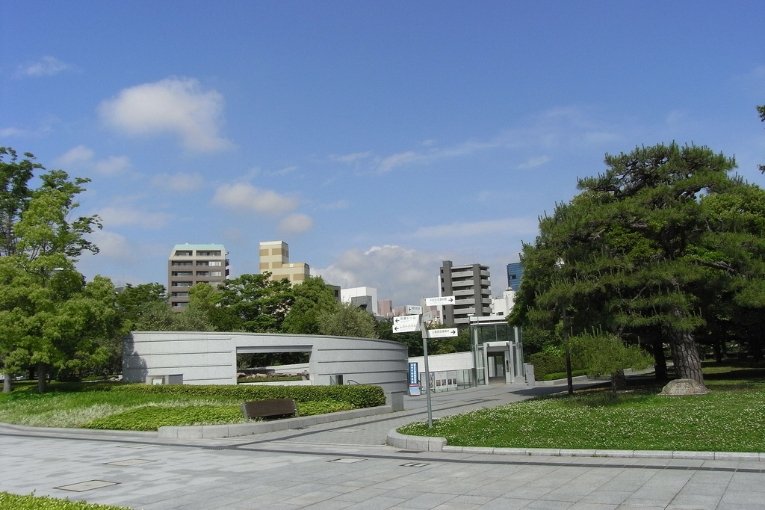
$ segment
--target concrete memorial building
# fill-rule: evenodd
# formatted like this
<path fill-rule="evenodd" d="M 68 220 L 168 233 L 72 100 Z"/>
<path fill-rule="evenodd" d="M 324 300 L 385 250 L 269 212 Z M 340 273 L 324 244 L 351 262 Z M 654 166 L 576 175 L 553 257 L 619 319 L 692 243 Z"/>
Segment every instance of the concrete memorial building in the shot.
<path fill-rule="evenodd" d="M 381 386 L 386 393 L 407 391 L 407 347 L 399 342 L 346 337 L 278 334 L 198 332 L 132 332 L 125 342 L 123 360 L 123 379 L 127 382 L 145 382 L 151 384 L 237 384 L 237 354 L 257 353 L 310 352 L 309 373 L 312 385 L 368 384 Z"/>

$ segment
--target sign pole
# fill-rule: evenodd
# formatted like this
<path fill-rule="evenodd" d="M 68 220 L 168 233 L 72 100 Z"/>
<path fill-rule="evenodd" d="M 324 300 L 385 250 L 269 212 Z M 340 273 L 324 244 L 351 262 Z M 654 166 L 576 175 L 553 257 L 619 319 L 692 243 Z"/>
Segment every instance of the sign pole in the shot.
<path fill-rule="evenodd" d="M 425 379 L 425 388 L 427 407 L 428 428 L 432 428 L 432 411 L 431 400 L 430 377 L 428 359 L 427 341 L 428 339 L 428 332 L 421 315 L 422 328 L 421 328 L 423 344 L 424 361 Z"/>

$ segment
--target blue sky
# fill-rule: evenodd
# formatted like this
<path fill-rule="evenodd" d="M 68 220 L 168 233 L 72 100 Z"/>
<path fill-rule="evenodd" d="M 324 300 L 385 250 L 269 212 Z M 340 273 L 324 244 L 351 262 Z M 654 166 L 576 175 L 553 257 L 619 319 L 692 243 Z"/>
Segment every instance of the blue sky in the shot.
<path fill-rule="evenodd" d="M 703 145 L 737 158 L 740 175 L 763 186 L 765 179 L 755 168 L 765 161 L 765 129 L 756 116 L 755 105 L 765 103 L 765 3 L 758 1 L 484 1 L 480 2 L 260 1 L 75 1 L 3 0 L 0 21 L 0 145 L 33 152 L 44 165 L 93 179 L 80 201 L 79 213 L 101 215 L 105 227 L 94 238 L 102 253 L 82 258 L 78 267 L 89 277 L 102 273 L 118 283 L 166 282 L 166 260 L 174 243 L 224 243 L 230 252 L 233 275 L 256 272 L 258 241 L 286 240 L 293 261 L 305 262 L 332 284 L 377 287 L 380 296 L 401 305 L 436 294 L 440 260 L 490 265 L 495 296 L 506 286 L 505 265 L 518 259 L 522 241 L 534 241 L 538 217 L 576 194 L 576 179 L 603 171 L 603 155 L 672 140 Z"/>

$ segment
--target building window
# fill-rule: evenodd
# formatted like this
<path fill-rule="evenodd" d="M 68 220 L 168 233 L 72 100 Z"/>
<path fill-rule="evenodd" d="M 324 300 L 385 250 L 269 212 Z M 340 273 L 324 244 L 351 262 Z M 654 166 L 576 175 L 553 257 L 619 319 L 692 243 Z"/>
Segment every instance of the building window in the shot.
<path fill-rule="evenodd" d="M 192 256 L 192 251 L 188 250 L 178 250 L 175 252 L 175 256 Z"/>
<path fill-rule="evenodd" d="M 210 272 L 208 271 L 197 271 L 196 275 L 199 277 L 206 277 L 210 275 Z"/>
<path fill-rule="evenodd" d="M 172 274 L 172 276 L 192 276 L 194 272 L 190 271 L 173 271 Z"/>
<path fill-rule="evenodd" d="M 218 267 L 222 266 L 222 262 L 220 261 L 209 261 L 208 265 L 211 266 Z"/>
<path fill-rule="evenodd" d="M 190 287 L 194 284 L 190 281 L 173 281 L 172 284 L 173 287 Z"/>
<path fill-rule="evenodd" d="M 216 277 L 220 277 L 222 276 L 222 272 L 220 271 L 212 271 L 210 274 L 211 276 Z"/>

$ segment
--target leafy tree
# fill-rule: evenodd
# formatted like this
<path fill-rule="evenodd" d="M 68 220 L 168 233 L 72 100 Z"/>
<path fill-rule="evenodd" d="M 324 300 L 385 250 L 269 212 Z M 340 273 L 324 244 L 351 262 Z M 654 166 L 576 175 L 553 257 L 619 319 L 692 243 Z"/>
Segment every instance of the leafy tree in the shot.
<path fill-rule="evenodd" d="M 282 324 L 294 300 L 291 284 L 288 280 L 284 279 L 277 281 L 270 280 L 270 273 L 266 272 L 261 274 L 244 274 L 237 278 L 225 282 L 217 289 L 220 293 L 217 303 L 221 312 L 214 325 L 218 331 L 279 332 L 282 328 Z"/>
<path fill-rule="evenodd" d="M 659 376 L 664 342 L 669 342 L 675 367 L 680 377 L 693 379 L 703 384 L 698 346 L 693 336 L 707 323 L 700 313 L 700 292 L 712 271 L 719 274 L 726 270 L 720 265 L 700 257 L 697 248 L 707 236 L 710 225 L 702 204 L 706 198 L 728 191 L 735 183 L 726 175 L 735 165 L 734 161 L 703 147 L 671 145 L 638 148 L 630 153 L 606 157 L 607 169 L 603 174 L 580 180 L 578 186 L 581 191 L 569 204 L 558 204 L 553 215 L 541 219 L 539 236 L 534 244 L 523 246 L 524 283 L 510 321 L 516 324 L 529 324 L 538 330 L 559 331 L 564 314 L 570 319 L 569 327 L 575 334 L 597 327 L 626 340 L 644 338 L 652 342 Z"/>
<path fill-rule="evenodd" d="M 37 366 L 39 387 L 42 392 L 50 368 L 66 368 L 73 363 L 67 356 L 74 355 L 81 364 L 89 354 L 95 360 L 103 353 L 100 349 L 84 349 L 78 341 L 91 328 L 103 331 L 110 319 L 103 313 L 99 319 L 106 322 L 99 325 L 96 317 L 85 314 L 84 306 L 76 306 L 84 299 L 94 299 L 84 285 L 82 276 L 74 269 L 77 258 L 83 251 L 98 252 L 97 247 L 86 239 L 86 235 L 101 226 L 98 216 L 84 216 L 70 219 L 77 206 L 76 196 L 85 190 L 87 179 L 71 178 L 62 170 L 46 171 L 28 152 L 21 161 L 14 149 L 0 148 L 0 253 L 3 259 L 3 273 L 9 292 L 2 298 L 4 319 L 0 321 L 1 353 L 7 382 L 23 362 Z M 40 180 L 37 188 L 29 187 L 33 176 Z M 24 288 L 27 295 L 22 295 L 17 291 Z M 10 324 L 9 318 L 15 318 L 17 324 Z M 3 390 L 11 391 L 6 383 Z M 103 281 L 93 285 L 104 286 Z"/>
<path fill-rule="evenodd" d="M 362 338 L 377 338 L 376 322 L 373 316 L 367 312 L 349 303 L 343 303 L 335 310 L 331 310 L 320 313 L 318 317 L 319 329 L 319 333 L 323 335 L 344 336 Z"/>
<path fill-rule="evenodd" d="M 143 310 L 155 303 L 164 303 L 166 299 L 165 292 L 165 287 L 159 283 L 149 283 L 134 286 L 128 283 L 118 294 L 117 299 L 117 306 L 120 314 L 126 325 L 127 331 L 135 329 L 134 324 Z"/>
<path fill-rule="evenodd" d="M 303 334 L 318 334 L 320 330 L 319 321 L 319 316 L 325 313 L 333 313 L 339 310 L 340 304 L 335 297 L 333 289 L 325 283 L 321 277 L 311 277 L 292 289 L 294 296 L 294 300 L 282 324 L 282 331 L 286 333 Z"/>
<path fill-rule="evenodd" d="M 612 385 L 612 391 L 616 391 L 623 376 L 623 370 L 627 368 L 642 369 L 650 367 L 653 359 L 637 346 L 627 346 L 615 334 L 605 334 L 583 333 L 570 339 L 570 344 L 572 359 L 575 366 L 584 368 L 590 376 L 602 376 L 607 375 L 611 377 Z"/>

